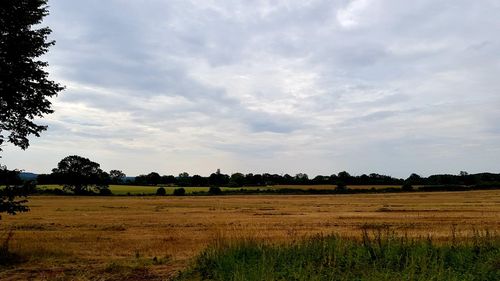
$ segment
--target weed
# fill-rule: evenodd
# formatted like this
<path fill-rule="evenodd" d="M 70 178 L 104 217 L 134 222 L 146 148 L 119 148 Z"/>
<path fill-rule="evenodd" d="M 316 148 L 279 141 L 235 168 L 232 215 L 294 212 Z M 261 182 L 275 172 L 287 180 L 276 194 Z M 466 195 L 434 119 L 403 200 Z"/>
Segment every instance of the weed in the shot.
<path fill-rule="evenodd" d="M 21 261 L 21 258 L 17 255 L 11 252 L 9 248 L 9 244 L 14 234 L 12 230 L 7 233 L 5 238 L 4 238 L 2 243 L 0 246 L 0 265 L 8 265 L 17 263 Z"/>
<path fill-rule="evenodd" d="M 373 230 L 363 230 L 361 240 L 332 235 L 328 236 L 315 236 L 306 240 L 285 244 L 268 244 L 249 241 L 244 241 L 226 246 L 220 244 L 205 251 L 200 255 L 191 271 L 180 275 L 179 280 L 191 280 L 195 276 L 202 280 L 353 280 L 480 280 L 500 280 L 500 241 L 498 237 L 492 237 L 487 231 L 461 241 L 455 240 L 450 243 L 435 243 L 430 239 L 411 239 L 406 236 L 398 236 L 384 227 Z"/>

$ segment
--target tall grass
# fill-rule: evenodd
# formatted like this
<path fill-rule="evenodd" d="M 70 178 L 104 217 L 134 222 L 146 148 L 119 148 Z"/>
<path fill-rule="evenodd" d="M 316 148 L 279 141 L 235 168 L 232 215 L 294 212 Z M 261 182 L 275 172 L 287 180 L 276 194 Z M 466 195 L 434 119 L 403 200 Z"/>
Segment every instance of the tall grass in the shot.
<path fill-rule="evenodd" d="M 455 238 L 448 242 L 435 243 L 431 238 L 411 238 L 395 235 L 386 231 L 378 231 L 372 232 L 364 231 L 361 239 L 344 238 L 336 235 L 326 236 L 316 236 L 303 241 L 284 244 L 269 244 L 253 241 L 242 241 L 234 243 L 220 243 L 204 251 L 199 257 L 191 270 L 178 278 L 182 280 L 302 280 L 412 280 L 482 280 L 500 280 L 500 241 L 498 237 L 486 232 L 475 232 L 473 236 L 466 239 Z"/>

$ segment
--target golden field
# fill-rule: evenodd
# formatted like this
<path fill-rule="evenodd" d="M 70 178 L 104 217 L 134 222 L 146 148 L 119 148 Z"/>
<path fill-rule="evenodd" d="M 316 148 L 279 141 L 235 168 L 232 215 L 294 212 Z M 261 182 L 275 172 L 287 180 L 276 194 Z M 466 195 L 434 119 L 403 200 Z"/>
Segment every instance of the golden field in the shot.
<path fill-rule="evenodd" d="M 209 244 L 221 239 L 248 238 L 279 242 L 291 240 L 318 233 L 337 233 L 349 236 L 359 236 L 363 228 L 387 228 L 413 236 L 431 236 L 436 239 L 448 239 L 455 228 L 460 235 L 470 233 L 473 229 L 499 232 L 500 228 L 500 190 L 484 191 L 338 195 L 284 195 L 149 197 L 95 197 L 37 196 L 29 198 L 30 212 L 13 216 L 3 215 L 0 221 L 0 235 L 5 236 L 10 229 L 15 232 L 10 244 L 10 250 L 22 257 L 24 262 L 0 269 L 0 280 L 142 280 L 166 280 L 190 264 L 194 257 Z"/>

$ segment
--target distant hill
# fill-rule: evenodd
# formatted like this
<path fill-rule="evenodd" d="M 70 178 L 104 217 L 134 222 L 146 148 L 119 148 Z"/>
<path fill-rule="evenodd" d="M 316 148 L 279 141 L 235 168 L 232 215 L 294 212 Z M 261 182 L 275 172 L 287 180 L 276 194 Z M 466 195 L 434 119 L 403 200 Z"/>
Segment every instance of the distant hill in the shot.
<path fill-rule="evenodd" d="M 26 181 L 32 180 L 36 180 L 38 176 L 39 175 L 34 173 L 28 172 L 21 172 L 19 175 L 21 179 L 21 180 Z M 135 177 L 131 176 L 128 176 L 124 178 L 125 183 L 127 181 L 135 181 Z"/>
<path fill-rule="evenodd" d="M 26 181 L 31 180 L 35 180 L 37 178 L 38 174 L 27 172 L 21 172 L 19 175 L 21 179 L 21 180 Z"/>

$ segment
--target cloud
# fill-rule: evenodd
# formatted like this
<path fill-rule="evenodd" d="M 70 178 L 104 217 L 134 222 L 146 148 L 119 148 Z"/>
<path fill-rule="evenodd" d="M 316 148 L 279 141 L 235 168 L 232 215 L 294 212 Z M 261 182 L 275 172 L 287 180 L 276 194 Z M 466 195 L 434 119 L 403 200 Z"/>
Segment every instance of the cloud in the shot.
<path fill-rule="evenodd" d="M 161 173 L 207 174 L 220 167 L 223 171 L 262 172 L 300 172 L 331 174 L 345 169 L 353 173 L 381 172 L 404 177 L 412 172 L 424 173 L 495 170 L 500 168 L 494 158 L 500 156 L 498 120 L 500 59 L 497 54 L 500 44 L 497 38 L 500 7 L 495 1 L 427 1 L 407 2 L 384 0 L 325 1 L 232 1 L 223 3 L 214 1 L 76 1 L 52 0 L 45 24 L 51 27 L 56 44 L 46 57 L 51 77 L 67 86 L 67 90 L 54 100 L 55 113 L 39 121 L 51 127 L 25 152 L 7 146 L 3 160 L 10 166 L 37 172 L 49 171 L 65 155 L 80 153 L 102 163 L 105 169 L 122 169 L 132 175 L 155 170 Z"/>
<path fill-rule="evenodd" d="M 342 27 L 347 28 L 353 28 L 361 24 L 362 18 L 365 11 L 369 9 L 370 1 L 368 0 L 353 0 L 348 3 L 345 7 L 338 10 L 336 15 L 339 23 Z"/>

